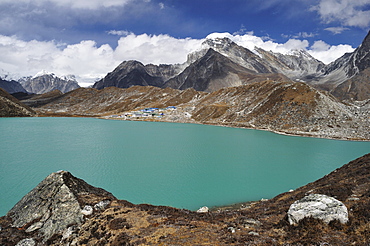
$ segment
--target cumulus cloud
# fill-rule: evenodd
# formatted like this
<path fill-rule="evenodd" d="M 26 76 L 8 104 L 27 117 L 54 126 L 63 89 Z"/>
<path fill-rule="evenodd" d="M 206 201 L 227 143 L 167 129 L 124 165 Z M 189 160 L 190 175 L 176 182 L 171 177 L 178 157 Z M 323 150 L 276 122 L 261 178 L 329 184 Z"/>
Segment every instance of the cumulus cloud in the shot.
<path fill-rule="evenodd" d="M 349 26 L 365 28 L 370 26 L 370 10 L 368 10 L 370 4 L 370 0 L 355 0 L 357 1 L 349 0 L 320 0 L 318 4 L 311 8 L 311 10 L 316 11 L 319 15 L 322 21 L 327 24 L 337 22 L 345 26 Z"/>
<path fill-rule="evenodd" d="M 328 44 L 321 40 L 317 41 L 316 40 L 309 51 L 310 54 L 317 59 L 327 64 L 333 61 L 346 53 L 353 52 L 354 50 L 353 46 L 347 45 L 343 45 L 343 44 L 335 46 L 332 46 Z"/>
<path fill-rule="evenodd" d="M 97 45 L 96 41 L 88 40 L 82 41 L 78 43 L 69 45 L 52 41 L 24 41 L 14 36 L 0 36 L 0 68 L 13 74 L 21 73 L 20 76 L 28 76 L 33 75 L 42 70 L 51 71 L 58 75 L 75 74 L 80 83 L 93 83 L 97 78 L 101 78 L 111 71 L 123 61 L 128 60 L 137 60 L 145 64 L 151 63 L 156 64 L 167 64 L 182 63 L 186 61 L 188 54 L 201 48 L 201 45 L 204 39 L 200 39 L 184 38 L 186 39 L 175 38 L 168 35 L 152 35 L 144 34 L 138 35 L 123 32 L 124 36 L 120 37 L 115 48 L 112 48 L 109 44 Z M 345 53 L 354 51 L 352 47 L 348 45 L 331 46 L 323 41 L 317 41 L 311 45 L 307 40 L 291 39 L 284 43 L 279 43 L 252 35 L 252 33 L 241 35 L 234 35 L 227 33 L 213 33 L 206 38 L 227 37 L 238 44 L 251 50 L 257 47 L 270 51 L 286 54 L 293 49 L 304 49 L 309 51 L 312 56 L 326 63 L 331 62 Z M 111 34 L 119 34 L 118 30 Z"/>
<path fill-rule="evenodd" d="M 139 35 L 132 34 L 119 38 L 118 45 L 115 51 L 115 55 L 116 59 L 126 60 L 135 59 L 145 63 L 161 64 L 166 63 L 181 63 L 186 62 L 187 54 L 196 50 L 201 44 L 203 40 L 190 38 L 180 39 L 172 37 L 168 35 L 149 35 L 145 34 Z"/>
<path fill-rule="evenodd" d="M 145 63 L 164 64 L 181 63 L 185 62 L 187 58 L 187 54 L 196 50 L 200 45 L 202 40 L 189 38 L 185 39 L 177 39 L 167 35 L 146 35 L 148 34 L 136 35 L 131 33 L 119 39 L 117 47 L 114 50 L 110 45 L 106 44 L 98 46 L 96 42 L 91 40 L 86 40 L 76 44 L 71 45 L 61 44 L 55 42 L 29 41 L 23 41 L 14 36 L 0 36 L 0 68 L 13 74 L 19 74 L 19 76 L 28 76 L 33 75 L 43 70 L 51 71 L 58 75 L 75 74 L 80 82 L 91 82 L 98 78 L 104 77 L 107 73 L 113 70 L 121 61 L 134 59 Z"/>

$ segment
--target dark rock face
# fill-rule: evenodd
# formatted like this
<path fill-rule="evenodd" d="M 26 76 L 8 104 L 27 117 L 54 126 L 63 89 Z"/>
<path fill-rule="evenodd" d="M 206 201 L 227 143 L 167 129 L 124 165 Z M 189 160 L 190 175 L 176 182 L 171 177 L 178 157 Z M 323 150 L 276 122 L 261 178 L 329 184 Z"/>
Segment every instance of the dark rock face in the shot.
<path fill-rule="evenodd" d="M 151 64 L 145 66 L 141 63 L 137 61 L 124 61 L 112 72 L 107 75 L 106 77 L 99 81 L 94 84 L 93 88 L 102 89 L 107 87 L 114 86 L 120 88 L 128 88 L 132 86 L 138 85 L 143 86 L 150 86 L 163 87 L 164 81 L 173 76 L 179 72 L 180 66 L 178 65 L 160 65 L 158 66 Z"/>
<path fill-rule="evenodd" d="M 0 88 L 0 117 L 23 117 L 34 116 L 36 115 L 35 111 L 30 108 L 19 101 L 4 90 Z"/>
<path fill-rule="evenodd" d="M 362 43 L 353 53 L 349 61 L 349 64 L 353 64 L 354 65 L 350 66 L 347 73 L 349 77 L 351 77 L 361 72 L 370 67 L 370 30 L 369 32 Z"/>
<path fill-rule="evenodd" d="M 64 93 L 71 91 L 80 87 L 74 77 L 75 76 L 72 76 L 61 78 L 58 77 L 53 74 L 45 74 L 40 76 L 21 79 L 20 82 L 27 92 L 37 94 L 41 94 L 49 92 L 54 90 L 58 90 Z"/>
<path fill-rule="evenodd" d="M 19 82 L 14 81 L 10 81 L 4 80 L 0 78 L 0 88 L 4 89 L 6 91 L 11 94 L 15 93 L 20 92 L 26 93 L 26 91 Z"/>
<path fill-rule="evenodd" d="M 84 221 L 84 217 L 82 208 L 87 205 L 92 205 L 97 204 L 103 200 L 112 200 L 116 198 L 110 193 L 102 189 L 94 187 L 64 171 L 51 174 L 25 196 L 9 211 L 7 215 L 12 220 L 11 227 L 22 228 L 29 233 L 36 231 L 40 234 L 44 242 L 55 234 L 61 234 L 70 227 L 74 225 L 79 225 Z"/>

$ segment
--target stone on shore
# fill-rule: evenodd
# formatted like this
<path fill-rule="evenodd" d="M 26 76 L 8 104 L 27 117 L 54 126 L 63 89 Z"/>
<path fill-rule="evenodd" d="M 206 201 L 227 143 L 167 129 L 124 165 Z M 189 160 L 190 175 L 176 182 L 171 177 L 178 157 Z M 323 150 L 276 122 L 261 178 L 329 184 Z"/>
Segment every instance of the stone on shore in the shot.
<path fill-rule="evenodd" d="M 205 206 L 202 207 L 197 210 L 197 213 L 205 213 L 209 212 L 209 208 Z"/>

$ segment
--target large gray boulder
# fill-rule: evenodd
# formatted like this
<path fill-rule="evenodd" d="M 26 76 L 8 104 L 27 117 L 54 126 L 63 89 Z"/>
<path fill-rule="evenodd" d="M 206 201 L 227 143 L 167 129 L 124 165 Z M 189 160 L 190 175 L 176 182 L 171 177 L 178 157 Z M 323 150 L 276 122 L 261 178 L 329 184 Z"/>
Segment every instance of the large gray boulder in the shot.
<path fill-rule="evenodd" d="M 25 196 L 8 212 L 7 216 L 11 218 L 13 227 L 25 229 L 27 233 L 37 231 L 44 241 L 56 234 L 62 234 L 69 227 L 73 225 L 80 225 L 84 220 L 84 207 L 96 205 L 96 210 L 100 210 L 106 206 L 110 201 L 116 199 L 112 194 L 100 188 L 93 187 L 82 180 L 75 177 L 68 172 L 64 171 L 60 171 L 51 174 L 47 177 Z M 105 206 L 97 206 L 102 203 Z"/>
<path fill-rule="evenodd" d="M 326 224 L 334 220 L 338 220 L 343 224 L 348 222 L 348 211 L 345 205 L 341 202 L 334 198 L 325 195 L 317 194 L 311 194 L 299 200 L 294 202 L 290 207 L 288 211 L 288 220 L 291 225 L 295 225 L 299 223 L 303 218 L 310 217 L 323 220 Z"/>

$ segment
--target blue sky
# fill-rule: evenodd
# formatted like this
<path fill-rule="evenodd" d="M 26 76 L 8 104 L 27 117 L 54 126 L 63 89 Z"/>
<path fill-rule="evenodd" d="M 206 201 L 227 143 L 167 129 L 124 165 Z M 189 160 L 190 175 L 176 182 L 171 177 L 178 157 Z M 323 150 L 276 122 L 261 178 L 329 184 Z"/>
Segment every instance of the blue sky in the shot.
<path fill-rule="evenodd" d="M 16 0 L 0 0 L 0 52 L 4 55 L 0 56 L 0 69 L 10 73 L 22 71 L 22 75 L 31 75 L 42 69 L 61 74 L 72 73 L 86 81 L 95 79 L 110 71 L 122 61 L 128 59 L 136 59 L 146 63 L 164 63 L 185 62 L 187 53 L 196 50 L 204 38 L 213 33 L 228 33 L 233 40 L 247 47 L 260 44 L 262 48 L 284 53 L 283 52 L 291 48 L 305 48 L 315 57 L 327 63 L 358 46 L 366 35 L 370 27 L 370 0 L 211 0 Z"/>

